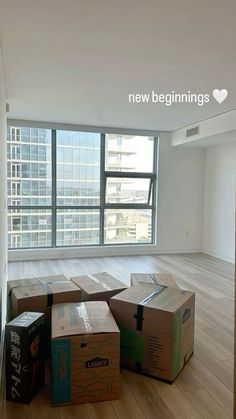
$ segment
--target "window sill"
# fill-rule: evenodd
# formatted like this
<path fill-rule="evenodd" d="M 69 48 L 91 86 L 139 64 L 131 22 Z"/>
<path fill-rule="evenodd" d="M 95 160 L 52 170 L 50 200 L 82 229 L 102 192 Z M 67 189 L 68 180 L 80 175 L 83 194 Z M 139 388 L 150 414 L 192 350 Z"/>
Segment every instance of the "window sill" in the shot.
<path fill-rule="evenodd" d="M 156 244 L 134 244 L 130 245 L 116 245 L 102 246 L 80 247 L 69 247 L 37 249 L 24 249 L 12 250 L 14 249 L 8 251 L 8 262 L 19 261 L 35 260 L 60 259 L 78 258 L 87 257 L 97 257 L 114 256 L 137 255 L 143 255 L 156 254 L 158 248 Z"/>

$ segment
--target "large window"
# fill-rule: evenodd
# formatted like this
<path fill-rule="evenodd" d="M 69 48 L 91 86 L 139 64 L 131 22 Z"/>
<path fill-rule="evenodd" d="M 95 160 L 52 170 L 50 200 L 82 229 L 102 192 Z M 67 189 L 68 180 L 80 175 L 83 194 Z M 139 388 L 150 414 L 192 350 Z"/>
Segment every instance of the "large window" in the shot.
<path fill-rule="evenodd" d="M 156 210 L 157 139 L 153 137 L 95 133 L 8 126 L 8 234 L 9 248 L 30 248 L 122 244 L 135 244 L 154 243 Z"/>

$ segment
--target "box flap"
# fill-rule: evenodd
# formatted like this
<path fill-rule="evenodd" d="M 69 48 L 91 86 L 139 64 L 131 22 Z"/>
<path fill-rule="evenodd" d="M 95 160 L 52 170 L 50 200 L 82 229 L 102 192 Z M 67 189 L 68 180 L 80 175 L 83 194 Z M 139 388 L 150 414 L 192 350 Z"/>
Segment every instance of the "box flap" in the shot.
<path fill-rule="evenodd" d="M 84 291 L 88 294 L 93 294 L 101 292 L 115 290 L 115 289 L 122 290 L 127 287 L 126 285 L 108 273 L 106 272 L 101 272 L 103 273 L 98 273 L 87 275 L 83 275 L 75 277 L 70 278 L 72 281 Z"/>
<path fill-rule="evenodd" d="M 77 303 L 56 304 L 52 306 L 52 338 L 74 335 L 104 333 L 119 333 L 118 327 L 106 302 L 98 301 L 89 301 L 91 302 Z"/>
<path fill-rule="evenodd" d="M 139 283 L 111 298 L 121 301 L 129 302 L 140 305 L 144 305 L 150 308 L 155 308 L 171 312 L 175 312 L 179 308 L 188 300 L 191 295 L 194 295 L 194 293 L 176 288 L 165 287 L 157 285 Z"/>
<path fill-rule="evenodd" d="M 80 291 L 80 290 L 76 284 L 71 281 L 67 280 L 69 281 L 61 282 L 55 282 L 49 283 L 47 284 L 49 289 L 50 289 L 54 296 L 56 294 L 61 294 L 65 292 L 71 292 Z"/>
<path fill-rule="evenodd" d="M 12 280 L 7 281 L 7 290 L 9 296 L 14 288 L 34 285 L 38 285 L 39 283 L 43 283 L 47 284 L 57 282 L 69 282 L 69 279 L 62 274 L 60 275 L 53 275 L 41 277 L 35 277 Z"/>
<path fill-rule="evenodd" d="M 175 288 L 179 288 L 173 276 L 169 273 L 131 273 L 131 285 L 134 285 L 138 283 L 151 283 Z"/>
<path fill-rule="evenodd" d="M 11 280 L 7 281 L 7 291 L 8 295 L 10 295 L 12 290 L 15 288 L 27 286 L 36 285 L 38 284 L 38 279 L 36 278 L 25 278 L 23 279 Z"/>
<path fill-rule="evenodd" d="M 12 289 L 12 293 L 17 300 L 24 299 L 30 297 L 36 297 L 45 296 L 47 293 L 43 285 L 36 282 L 36 284 L 35 285 L 23 286 L 16 287 Z"/>
<path fill-rule="evenodd" d="M 66 281 L 67 283 L 69 280 L 65 275 L 61 274 L 59 275 L 52 275 L 48 276 L 38 277 L 39 280 L 42 281 L 46 283 L 62 282 Z"/>

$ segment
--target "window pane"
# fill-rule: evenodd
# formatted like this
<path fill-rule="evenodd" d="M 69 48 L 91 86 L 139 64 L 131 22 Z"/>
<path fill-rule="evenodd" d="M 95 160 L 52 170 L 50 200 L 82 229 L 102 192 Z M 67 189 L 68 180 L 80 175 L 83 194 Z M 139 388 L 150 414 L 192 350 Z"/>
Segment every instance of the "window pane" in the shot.
<path fill-rule="evenodd" d="M 142 203 L 147 204 L 148 202 L 149 189 L 150 183 L 150 179 L 130 178 L 115 178 L 111 177 L 107 178 L 106 189 L 106 203 L 121 203 L 125 204 L 125 203 L 129 204 Z"/>
<path fill-rule="evenodd" d="M 99 228 L 100 214 L 99 210 L 75 210 L 66 209 L 62 210 L 57 210 L 57 246 L 87 245 L 94 245 L 99 244 Z"/>
<path fill-rule="evenodd" d="M 105 211 L 105 237 L 104 239 L 106 244 L 127 243 L 151 243 L 152 215 L 152 210 L 139 210 L 131 209 L 123 210 L 113 209 L 109 209 Z"/>
<path fill-rule="evenodd" d="M 15 210 L 10 210 L 8 213 L 8 238 L 9 242 L 8 244 L 9 248 L 23 248 L 44 247 L 51 246 L 51 211 L 42 209 L 33 210 L 29 209 L 18 210 L 16 214 Z"/>
<path fill-rule="evenodd" d="M 8 204 L 13 206 L 17 197 L 18 205 L 51 205 L 51 131 L 46 129 L 31 129 L 10 127 L 8 138 Z"/>
<path fill-rule="evenodd" d="M 106 162 L 105 166 L 107 171 L 117 171 L 140 172 L 153 172 L 153 157 L 154 137 L 149 137 L 129 135 L 106 134 Z"/>
<path fill-rule="evenodd" d="M 92 133 L 68 131 L 57 131 L 57 205 L 61 206 L 76 205 L 99 205 L 100 201 L 100 134 L 96 133 Z"/>

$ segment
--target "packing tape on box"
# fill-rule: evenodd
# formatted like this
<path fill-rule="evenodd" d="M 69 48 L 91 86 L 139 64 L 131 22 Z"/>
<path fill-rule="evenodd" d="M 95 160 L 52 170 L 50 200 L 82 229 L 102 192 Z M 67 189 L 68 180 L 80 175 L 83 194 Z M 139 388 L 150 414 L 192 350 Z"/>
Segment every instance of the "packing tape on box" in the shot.
<path fill-rule="evenodd" d="M 76 308 L 77 308 L 77 312 L 78 316 L 83 322 L 83 324 L 87 331 L 90 331 L 92 328 L 89 322 L 89 317 L 87 311 L 87 310 L 84 303 L 80 303 Z"/>
<path fill-rule="evenodd" d="M 38 278 L 34 278 L 35 280 L 39 282 L 39 284 L 45 286 L 43 285 L 50 284 L 68 284 L 69 281 L 57 281 L 47 282 L 47 283 L 42 280 Z M 23 284 L 16 285 L 9 290 L 8 296 L 11 296 L 12 291 L 17 288 L 32 286 L 37 285 L 36 284 L 32 284 L 27 284 L 21 285 Z M 47 289 L 49 288 L 51 294 L 51 291 L 49 287 Z M 19 282 L 21 281 L 20 279 Z"/>
<path fill-rule="evenodd" d="M 155 277 L 155 274 L 150 274 L 149 276 L 151 280 L 153 283 L 153 284 L 160 285 Z"/>
<path fill-rule="evenodd" d="M 154 285 L 159 285 L 164 287 L 167 288 L 167 287 L 166 285 L 162 285 L 162 284 L 158 282 L 157 278 L 155 278 L 155 274 L 148 274 L 150 278 L 150 279 Z M 148 282 L 139 281 L 141 282 L 139 283 L 145 284 Z"/>
<path fill-rule="evenodd" d="M 160 285 L 157 290 L 153 292 L 148 296 L 146 297 L 137 304 L 137 311 L 134 315 L 134 317 L 136 320 L 136 330 L 142 331 L 143 316 L 143 312 L 144 306 L 158 295 L 167 287 Z"/>
<path fill-rule="evenodd" d="M 102 285 L 105 290 L 110 291 L 111 291 L 111 287 L 110 287 L 103 282 L 104 280 L 101 279 L 99 274 L 91 274 L 87 276 L 89 277 L 89 278 L 93 280 L 93 281 Z M 99 275 L 99 279 L 95 276 L 98 275 Z"/>
<path fill-rule="evenodd" d="M 47 295 L 47 306 L 49 306 L 49 307 L 53 305 L 53 294 L 52 290 L 51 290 L 49 285 L 52 284 L 60 284 L 64 283 L 68 284 L 68 281 L 59 281 L 45 282 L 42 280 L 38 278 L 37 278 L 39 282 L 42 286 Z"/>
<path fill-rule="evenodd" d="M 47 307 L 51 307 L 53 304 L 53 294 L 48 284 L 49 283 L 45 283 L 39 279 L 39 281 L 47 295 Z"/>
<path fill-rule="evenodd" d="M 144 318 L 143 317 L 143 312 L 144 306 L 162 292 L 166 287 L 161 285 L 158 285 L 158 289 L 150 294 L 150 295 L 146 297 L 138 303 L 137 307 L 137 311 L 135 315 L 134 313 L 134 317 L 136 320 L 136 330 L 141 331 L 142 331 L 142 326 Z M 140 373 L 142 368 L 142 364 L 140 361 L 136 361 L 136 370 L 139 374 Z"/>

